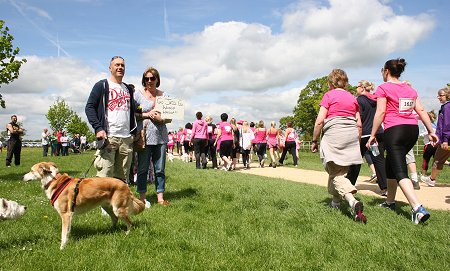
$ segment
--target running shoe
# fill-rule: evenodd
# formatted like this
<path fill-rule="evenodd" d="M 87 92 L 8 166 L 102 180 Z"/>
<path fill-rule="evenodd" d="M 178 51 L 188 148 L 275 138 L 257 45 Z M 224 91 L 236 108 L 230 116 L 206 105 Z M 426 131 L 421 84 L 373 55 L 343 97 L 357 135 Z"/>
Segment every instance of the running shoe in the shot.
<path fill-rule="evenodd" d="M 416 212 L 412 208 L 412 212 L 411 219 L 414 224 L 416 224 L 423 223 L 429 219 L 430 215 L 425 209 L 421 204 L 420 208 L 419 206 Z"/>
<path fill-rule="evenodd" d="M 411 180 L 412 184 L 413 184 L 413 188 L 416 190 L 420 190 L 420 185 L 418 181 L 415 181 Z"/>
<path fill-rule="evenodd" d="M 359 201 L 357 201 L 354 205 L 352 209 L 352 212 L 354 216 L 354 220 L 357 222 L 367 223 L 367 219 L 363 212 L 363 203 Z"/>
<path fill-rule="evenodd" d="M 390 209 L 394 211 L 395 211 L 396 207 L 396 203 L 394 202 L 395 203 L 390 203 L 384 202 L 382 203 L 378 206 L 385 208 Z"/>
<path fill-rule="evenodd" d="M 433 181 L 430 176 L 421 176 L 421 181 L 427 184 L 428 186 L 433 187 L 434 187 L 436 183 L 434 179 Z"/>

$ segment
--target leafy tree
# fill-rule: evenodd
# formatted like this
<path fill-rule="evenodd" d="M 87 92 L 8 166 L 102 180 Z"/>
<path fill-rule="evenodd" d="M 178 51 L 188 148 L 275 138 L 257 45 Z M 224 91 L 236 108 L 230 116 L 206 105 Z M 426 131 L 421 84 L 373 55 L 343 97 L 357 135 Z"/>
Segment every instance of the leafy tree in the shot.
<path fill-rule="evenodd" d="M 304 135 L 305 139 L 311 139 L 314 127 L 314 123 L 319 111 L 319 104 L 325 92 L 329 90 L 328 86 L 327 77 L 325 76 L 320 78 L 310 81 L 305 88 L 301 90 L 297 103 L 293 111 L 293 115 L 291 119 L 290 119 L 293 123 L 293 127 L 301 131 Z"/>
<path fill-rule="evenodd" d="M 63 99 L 59 98 L 55 102 L 49 109 L 48 113 L 46 114 L 46 118 L 48 119 L 50 126 L 53 131 L 56 131 L 65 129 L 72 120 L 75 115 L 76 115 L 74 111 L 67 105 Z"/>
<path fill-rule="evenodd" d="M 88 124 L 84 121 L 78 115 L 74 114 L 70 122 L 66 127 L 67 130 L 70 135 L 74 136 L 75 134 L 86 135 L 87 138 L 91 138 L 93 134 L 90 130 Z"/>
<path fill-rule="evenodd" d="M 5 22 L 2 20 L 0 20 L 0 88 L 2 84 L 8 84 L 18 78 L 19 74 L 19 70 L 22 64 L 26 63 L 26 59 L 16 60 L 15 58 L 18 54 L 20 50 L 18 47 L 14 48 L 12 42 L 14 39 L 12 35 L 8 33 L 9 29 L 6 25 L 3 29 Z M 6 108 L 5 102 L 0 93 L 0 105 L 2 108 Z"/>

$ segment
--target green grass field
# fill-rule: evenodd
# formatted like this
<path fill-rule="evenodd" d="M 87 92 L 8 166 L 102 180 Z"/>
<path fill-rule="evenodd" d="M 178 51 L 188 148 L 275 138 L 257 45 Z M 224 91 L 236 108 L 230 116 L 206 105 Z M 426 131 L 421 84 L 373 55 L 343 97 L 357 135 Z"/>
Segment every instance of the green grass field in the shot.
<path fill-rule="evenodd" d="M 167 207 L 154 205 L 132 219 L 135 226 L 129 235 L 125 235 L 125 225 L 121 221 L 117 228 L 111 228 L 110 219 L 100 215 L 100 208 L 74 218 L 69 242 L 63 251 L 59 251 L 60 235 L 60 218 L 47 200 L 38 182 L 26 183 L 20 180 L 33 164 L 39 161 L 54 161 L 62 171 L 79 178 L 88 169 L 93 152 L 65 157 L 42 158 L 40 149 L 23 149 L 23 158 L 21 167 L 0 168 L 0 196 L 29 206 L 26 215 L 15 221 L 0 221 L 0 270 L 446 270 L 450 270 L 449 231 L 450 212 L 429 210 L 432 216 L 425 225 L 413 225 L 410 221 L 410 209 L 404 204 L 400 204 L 395 212 L 377 207 L 383 199 L 357 195 L 365 204 L 368 221 L 366 225 L 354 223 L 346 205 L 339 210 L 327 208 L 330 199 L 326 188 L 322 187 L 232 172 L 213 170 L 196 170 L 194 163 L 184 163 L 177 161 L 167 164 L 167 189 L 165 198 L 172 203 Z M 301 153 L 300 168 L 322 169 L 317 154 Z M 150 200 L 155 203 L 154 186 L 149 186 Z M 5 158 L 5 151 L 0 157 Z M 91 168 L 90 175 L 95 173 Z"/>

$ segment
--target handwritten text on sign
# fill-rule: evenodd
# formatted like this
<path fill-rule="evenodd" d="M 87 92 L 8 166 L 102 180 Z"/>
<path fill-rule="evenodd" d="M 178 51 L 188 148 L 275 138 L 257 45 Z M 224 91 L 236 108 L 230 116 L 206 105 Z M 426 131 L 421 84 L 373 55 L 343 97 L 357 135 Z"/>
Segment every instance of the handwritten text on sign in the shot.
<path fill-rule="evenodd" d="M 155 109 L 160 112 L 161 112 L 161 117 L 165 119 L 170 119 L 183 120 L 184 118 L 184 101 L 179 99 L 172 98 L 163 96 L 159 96 L 156 98 L 156 102 Z"/>

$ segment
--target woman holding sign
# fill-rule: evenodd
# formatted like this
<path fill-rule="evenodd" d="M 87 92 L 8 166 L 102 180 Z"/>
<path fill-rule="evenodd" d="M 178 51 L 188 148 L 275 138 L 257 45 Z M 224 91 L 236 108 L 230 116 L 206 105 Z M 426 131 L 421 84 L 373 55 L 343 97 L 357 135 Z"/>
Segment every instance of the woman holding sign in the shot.
<path fill-rule="evenodd" d="M 146 146 L 144 150 L 138 153 L 138 158 L 137 191 L 140 195 L 140 199 L 145 203 L 147 208 L 151 205 L 146 199 L 147 185 L 147 178 L 149 163 L 152 162 L 154 170 L 156 191 L 158 204 L 166 206 L 170 203 L 164 199 L 163 194 L 165 190 L 165 166 L 168 137 L 168 131 L 165 123 L 171 123 L 171 120 L 162 118 L 160 112 L 155 110 L 155 104 L 157 96 L 165 96 L 165 93 L 156 88 L 160 86 L 160 74 L 155 68 L 151 67 L 144 71 L 142 78 L 142 83 L 144 90 L 136 91 L 134 98 L 138 104 L 142 106 L 142 113 L 135 113 L 138 120 L 138 129 L 146 129 Z"/>
<path fill-rule="evenodd" d="M 415 116 L 414 111 L 419 115 L 428 132 L 429 139 L 435 143 L 439 140 L 438 139 L 432 128 L 430 120 L 419 99 L 417 93 L 407 82 L 403 82 L 398 79 L 405 69 L 406 63 L 404 59 L 393 59 L 386 62 L 381 71 L 382 76 L 385 83 L 381 84 L 377 89 L 375 95 L 377 98 L 377 107 L 373 122 L 371 135 L 366 145 L 369 148 L 376 140 L 375 136 L 382 122 L 384 123 L 384 140 L 386 152 L 386 173 L 388 181 L 388 189 L 386 202 L 382 203 L 381 206 L 395 210 L 395 199 L 397 186 L 400 186 L 412 209 L 412 214 L 411 219 L 414 224 L 423 223 L 431 216 L 421 204 L 414 190 L 413 185 L 408 176 L 408 171 L 405 158 L 407 154 L 415 144 L 417 140 L 419 131 L 418 122 Z"/>

